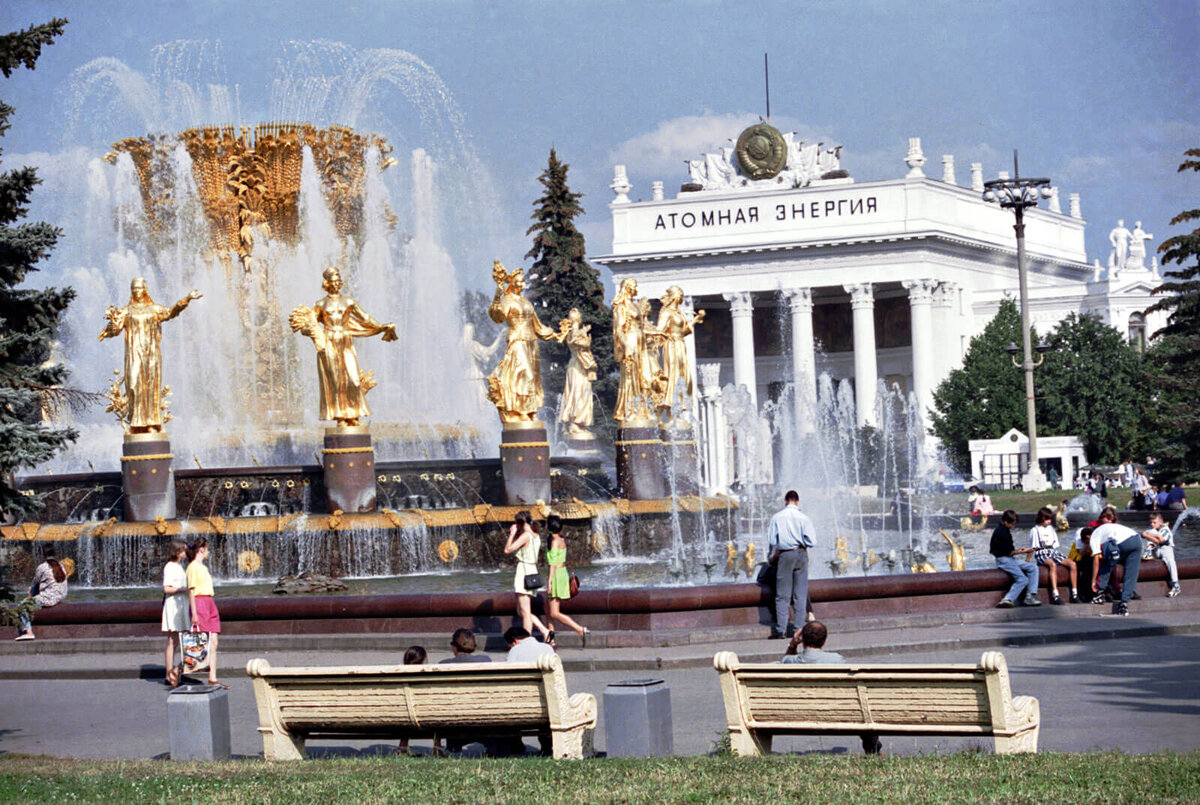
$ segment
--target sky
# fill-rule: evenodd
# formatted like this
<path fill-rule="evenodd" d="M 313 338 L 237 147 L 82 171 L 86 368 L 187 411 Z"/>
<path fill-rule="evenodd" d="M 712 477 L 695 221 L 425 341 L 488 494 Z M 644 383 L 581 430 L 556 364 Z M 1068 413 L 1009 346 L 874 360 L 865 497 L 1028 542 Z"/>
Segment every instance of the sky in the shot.
<path fill-rule="evenodd" d="M 1200 0 L 1113 3 L 1102 0 L 870 2 L 866 0 L 737 3 L 712 0 L 441 2 L 227 2 L 36 2 L 9 0 L 0 9 L 0 30 L 9 31 L 59 15 L 70 19 L 65 35 L 44 51 L 36 70 L 0 80 L 0 97 L 17 108 L 11 131 L 2 139 L 4 168 L 26 161 L 52 169 L 57 156 L 75 147 L 99 155 L 115 137 L 141 134 L 129 117 L 71 103 L 82 70 L 99 59 L 116 59 L 137 73 L 151 75 L 165 43 L 196 39 L 204 44 L 173 53 L 215 52 L 212 62 L 184 69 L 198 82 L 230 86 L 242 122 L 271 118 L 270 88 L 304 51 L 287 42 L 343 42 L 347 52 L 397 51 L 441 80 L 423 84 L 433 95 L 410 98 L 417 108 L 435 101 L 473 158 L 441 169 L 443 179 L 459 187 L 443 214 L 470 230 L 477 215 L 490 219 L 476 230 L 483 243 L 455 254 L 462 284 L 487 287 L 491 255 L 519 265 L 530 241 L 525 232 L 550 147 L 570 166 L 570 187 L 584 194 L 580 224 L 592 256 L 610 251 L 613 164 L 626 164 L 635 199 L 649 198 L 651 181 L 663 180 L 670 194 L 687 178 L 683 161 L 722 144 L 764 113 L 763 53 L 770 54 L 771 123 L 843 147 L 842 165 L 859 182 L 902 177 L 908 137 L 921 137 L 930 176 L 941 177 L 940 155 L 954 154 L 963 185 L 971 162 L 982 162 L 987 179 L 1010 167 L 1012 148 L 1020 148 L 1022 175 L 1049 177 L 1060 188 L 1065 210 L 1069 193 L 1081 194 L 1089 259 L 1108 260 L 1108 234 L 1118 219 L 1141 220 L 1154 245 L 1182 229 L 1167 226 L 1171 216 L 1196 204 L 1197 176 L 1175 171 L 1186 148 L 1200 146 L 1200 82 L 1196 77 Z M 435 147 L 421 139 L 446 137 L 447 126 L 409 126 L 406 118 L 382 133 L 403 149 Z M 34 213 L 65 215 L 52 206 L 34 207 Z"/>

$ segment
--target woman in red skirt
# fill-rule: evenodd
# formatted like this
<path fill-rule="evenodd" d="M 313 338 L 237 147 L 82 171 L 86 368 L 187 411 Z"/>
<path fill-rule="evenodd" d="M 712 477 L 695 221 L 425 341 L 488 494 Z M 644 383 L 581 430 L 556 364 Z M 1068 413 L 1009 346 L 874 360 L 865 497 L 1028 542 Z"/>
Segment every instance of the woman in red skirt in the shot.
<path fill-rule="evenodd" d="M 205 564 L 209 551 L 207 540 L 202 535 L 188 546 L 188 564 L 186 575 L 191 613 L 191 622 L 193 631 L 208 633 L 209 683 L 228 689 L 227 685 L 220 683 L 217 676 L 217 649 L 218 637 L 221 627 L 219 614 L 213 598 L 213 589 L 212 578 Z"/>

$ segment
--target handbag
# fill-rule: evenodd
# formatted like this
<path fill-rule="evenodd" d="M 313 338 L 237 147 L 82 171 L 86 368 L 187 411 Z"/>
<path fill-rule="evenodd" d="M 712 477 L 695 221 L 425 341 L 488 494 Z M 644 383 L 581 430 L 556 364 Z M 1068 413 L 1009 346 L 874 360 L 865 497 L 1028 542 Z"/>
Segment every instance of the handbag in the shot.
<path fill-rule="evenodd" d="M 183 656 L 182 661 L 184 673 L 197 671 L 207 667 L 209 634 L 205 632 L 197 632 L 190 631 L 180 633 L 180 639 Z"/>
<path fill-rule="evenodd" d="M 524 576 L 524 588 L 528 591 L 537 590 L 543 586 L 543 582 L 539 573 L 531 573 Z"/>
<path fill-rule="evenodd" d="M 578 595 L 580 588 L 580 584 L 578 576 L 572 572 L 569 577 L 569 594 L 572 598 Z"/>

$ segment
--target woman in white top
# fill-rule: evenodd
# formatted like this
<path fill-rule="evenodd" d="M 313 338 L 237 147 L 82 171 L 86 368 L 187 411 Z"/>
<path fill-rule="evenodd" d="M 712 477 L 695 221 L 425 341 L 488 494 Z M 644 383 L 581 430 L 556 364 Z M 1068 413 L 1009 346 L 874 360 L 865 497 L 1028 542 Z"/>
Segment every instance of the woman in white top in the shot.
<path fill-rule="evenodd" d="M 1049 507 L 1042 507 L 1037 513 L 1035 525 L 1030 531 L 1030 545 L 1034 550 L 1034 561 L 1038 564 L 1047 566 L 1049 573 L 1049 585 L 1052 604 L 1059 605 L 1064 604 L 1058 592 L 1057 568 L 1060 564 L 1068 570 L 1070 584 L 1070 603 L 1080 603 L 1077 588 L 1077 564 L 1060 552 L 1057 531 L 1053 525 L 1054 513 Z"/>
<path fill-rule="evenodd" d="M 163 569 L 163 588 L 162 631 L 168 634 L 165 651 L 166 682 L 172 687 L 177 687 L 180 681 L 181 667 L 175 664 L 175 650 L 179 643 L 181 633 L 191 629 L 190 606 L 187 589 L 186 573 L 180 561 L 186 556 L 187 546 L 179 540 L 173 540 L 168 547 L 168 559 Z M 184 658 L 180 645 L 180 661 Z"/>
<path fill-rule="evenodd" d="M 504 555 L 516 554 L 517 564 L 514 580 L 514 591 L 517 596 L 517 611 L 522 619 L 522 624 L 526 631 L 532 633 L 532 627 L 536 626 L 549 644 L 554 636 L 541 620 L 533 615 L 531 606 L 532 596 L 537 590 L 525 588 L 525 576 L 537 574 L 537 563 L 542 540 L 533 526 L 531 515 L 528 511 L 521 511 L 516 514 L 504 548 Z"/>

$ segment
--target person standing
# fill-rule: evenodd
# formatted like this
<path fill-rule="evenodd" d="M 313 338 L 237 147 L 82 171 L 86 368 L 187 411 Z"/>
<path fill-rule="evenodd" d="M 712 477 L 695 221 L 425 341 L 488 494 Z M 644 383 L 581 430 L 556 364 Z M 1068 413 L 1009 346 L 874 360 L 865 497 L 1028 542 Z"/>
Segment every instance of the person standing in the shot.
<path fill-rule="evenodd" d="M 175 648 L 179 645 L 181 662 L 183 658 L 183 650 L 179 643 L 181 633 L 189 631 L 191 627 L 189 602 L 186 573 L 181 563 L 187 552 L 187 547 L 182 541 L 172 540 L 168 549 L 168 559 L 163 568 L 163 588 L 162 631 L 167 633 L 165 655 L 166 681 L 172 687 L 178 687 L 182 668 L 176 666 L 174 659 Z"/>
<path fill-rule="evenodd" d="M 794 611 L 797 619 L 803 618 L 808 597 L 808 572 L 809 562 L 808 549 L 814 546 L 814 529 L 811 519 L 799 510 L 799 494 L 794 490 L 789 490 L 785 495 L 785 507 L 772 517 L 768 531 L 769 563 L 775 566 L 776 574 L 775 623 L 769 639 L 781 639 L 794 633 L 794 623 L 789 617 L 789 608 Z"/>
<path fill-rule="evenodd" d="M 56 557 L 56 552 L 53 545 L 47 544 L 42 548 L 43 562 L 35 568 L 34 579 L 29 589 L 29 597 L 25 600 L 33 602 L 32 609 L 48 608 L 56 605 L 66 598 L 68 592 L 67 573 Z M 32 628 L 32 610 L 26 609 L 19 614 L 20 629 L 16 641 L 32 640 L 36 638 Z"/>
<path fill-rule="evenodd" d="M 214 591 L 211 575 L 206 566 L 209 550 L 207 539 L 201 535 L 189 546 L 187 552 L 189 563 L 185 572 L 190 605 L 192 630 L 208 633 L 209 684 L 229 689 L 219 681 L 217 673 L 217 652 L 218 636 L 221 630 L 220 616 L 213 599 Z"/>
<path fill-rule="evenodd" d="M 561 601 L 571 599 L 570 576 L 566 566 L 566 542 L 562 535 L 562 525 L 561 518 L 552 514 L 547 517 L 547 529 L 550 534 L 550 545 L 546 552 L 548 567 L 548 604 L 547 625 L 550 630 L 550 640 L 553 641 L 556 621 L 561 621 L 574 631 L 581 637 L 582 644 L 585 648 L 590 630 L 582 626 L 569 616 L 561 613 Z"/>
<path fill-rule="evenodd" d="M 528 511 L 519 511 L 515 516 L 504 549 L 504 555 L 516 554 L 517 564 L 514 580 L 514 591 L 517 597 L 517 613 L 521 617 L 523 629 L 527 632 L 536 625 L 546 641 L 552 640 L 551 632 L 532 612 L 532 596 L 537 590 L 526 586 L 527 577 L 536 576 L 538 556 L 541 544 L 541 538 L 533 527 L 531 515 Z"/>
<path fill-rule="evenodd" d="M 1117 615 L 1128 616 L 1128 603 L 1135 596 L 1142 555 L 1142 537 L 1133 529 L 1115 522 L 1106 522 L 1094 528 L 1086 527 L 1081 530 L 1081 537 L 1088 539 L 1088 546 L 1093 557 L 1093 576 L 1092 589 L 1094 594 L 1093 603 L 1103 604 L 1107 597 L 1100 594 L 1102 590 L 1109 589 L 1110 576 L 1117 564 L 1121 564 L 1124 569 Z"/>
<path fill-rule="evenodd" d="M 1037 565 L 1017 555 L 1027 556 L 1034 552 L 1034 548 L 1015 548 L 1011 529 L 1017 522 L 1017 514 L 1013 509 L 1003 511 L 1000 524 L 993 532 L 990 543 L 990 552 L 995 558 L 997 567 L 1012 577 L 1014 581 L 1004 598 L 997 604 L 997 608 L 1010 608 L 1014 606 L 1019 597 L 1026 606 L 1039 606 L 1041 602 L 1037 594 L 1039 573 Z"/>

